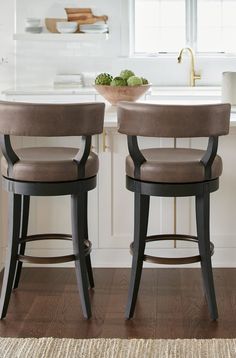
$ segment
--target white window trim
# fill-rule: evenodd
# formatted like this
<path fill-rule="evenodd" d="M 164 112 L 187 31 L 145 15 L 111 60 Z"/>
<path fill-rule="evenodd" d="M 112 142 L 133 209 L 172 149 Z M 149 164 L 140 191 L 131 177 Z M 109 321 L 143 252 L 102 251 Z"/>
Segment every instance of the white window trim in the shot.
<path fill-rule="evenodd" d="M 190 46 L 196 53 L 196 57 L 200 58 L 231 59 L 236 59 L 236 53 L 216 52 L 197 52 L 197 0 L 186 0 L 186 46 Z M 135 52 L 135 13 L 135 0 L 122 0 L 123 6 L 123 10 L 126 5 L 126 10 L 129 15 L 128 20 L 129 26 L 126 30 L 128 29 L 128 37 L 126 31 L 126 36 L 121 36 L 121 41 L 125 42 L 126 53 L 122 53 L 121 56 L 125 57 L 134 58 L 176 58 L 177 52 L 168 52 L 164 53 L 160 52 L 154 53 L 139 53 Z M 122 27 L 125 27 L 125 21 L 122 21 L 123 25 Z"/>
<path fill-rule="evenodd" d="M 135 0 L 129 0 L 129 15 L 130 13 L 129 20 L 130 27 L 129 34 L 129 52 L 131 56 L 135 55 L 135 19 Z"/>
<path fill-rule="evenodd" d="M 186 8 L 186 46 L 190 46 L 195 50 L 196 50 L 197 40 L 197 1 L 195 0 L 185 0 Z"/>

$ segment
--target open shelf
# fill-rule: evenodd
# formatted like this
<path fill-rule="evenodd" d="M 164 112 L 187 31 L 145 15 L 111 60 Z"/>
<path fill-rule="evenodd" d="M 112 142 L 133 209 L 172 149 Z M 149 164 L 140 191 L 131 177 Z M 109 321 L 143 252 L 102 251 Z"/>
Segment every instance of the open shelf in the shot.
<path fill-rule="evenodd" d="M 106 40 L 110 37 L 108 33 L 103 33 L 99 34 L 95 33 L 94 34 L 90 33 L 71 33 L 67 34 L 51 33 L 42 33 L 38 34 L 24 33 L 16 33 L 12 36 L 14 40 L 27 41 L 91 41 Z"/>

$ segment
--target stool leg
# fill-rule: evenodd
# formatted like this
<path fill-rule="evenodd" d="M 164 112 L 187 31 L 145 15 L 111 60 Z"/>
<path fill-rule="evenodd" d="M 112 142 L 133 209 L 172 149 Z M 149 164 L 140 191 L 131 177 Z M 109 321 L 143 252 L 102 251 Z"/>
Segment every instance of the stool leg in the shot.
<path fill-rule="evenodd" d="M 21 221 L 20 238 L 26 237 L 27 236 L 28 226 L 29 214 L 30 196 L 28 196 L 22 195 L 21 200 L 22 200 L 21 211 Z M 15 279 L 13 288 L 15 289 L 18 288 L 19 282 L 21 275 L 22 268 L 23 262 L 19 261 L 18 260 L 17 265 Z M 19 253 L 20 255 L 24 255 L 25 251 L 26 243 L 21 243 L 20 246 Z"/>
<path fill-rule="evenodd" d="M 3 319 L 6 315 L 9 303 L 14 279 L 17 260 L 18 246 L 19 235 L 20 227 L 21 200 L 21 196 L 13 193 L 9 193 L 9 234 L 7 252 L 5 264 L 4 275 L 1 294 L 0 305 L 0 319 Z"/>
<path fill-rule="evenodd" d="M 126 307 L 125 317 L 128 319 L 132 318 L 134 313 L 137 298 L 141 276 L 143 264 L 143 259 L 145 247 L 145 240 L 147 233 L 150 197 L 148 196 L 135 193 L 134 221 L 134 236 L 133 257 L 132 262 L 131 277 L 129 286 L 128 299 L 128 303 Z"/>
<path fill-rule="evenodd" d="M 94 281 L 92 268 L 90 255 L 89 253 L 86 257 L 86 264 L 88 277 L 90 288 L 94 288 Z M 84 237 L 85 240 L 88 239 L 88 216 L 87 218 L 88 210 L 88 193 L 86 193 L 85 196 L 85 214 L 84 218 L 85 218 L 84 228 L 85 232 Z"/>
<path fill-rule="evenodd" d="M 86 264 L 88 277 L 90 288 L 94 288 L 95 287 L 94 283 L 93 274 L 90 255 L 89 253 L 86 257 Z"/>
<path fill-rule="evenodd" d="M 85 202 L 86 200 L 84 192 L 79 195 L 71 195 L 72 217 L 72 236 L 73 246 L 75 258 L 75 264 L 77 280 L 82 307 L 83 313 L 85 318 L 89 319 L 91 316 L 91 309 L 89 296 L 87 271 L 85 254 L 84 245 L 84 236 L 85 210 Z"/>
<path fill-rule="evenodd" d="M 199 250 L 201 258 L 201 263 L 202 273 L 204 285 L 208 306 L 210 311 L 210 315 L 213 321 L 218 318 L 218 313 L 214 285 L 212 267 L 210 249 L 210 238 L 209 219 L 210 203 L 209 192 L 205 186 L 203 195 L 199 196 L 196 196 L 196 212 L 197 230 L 197 234 L 199 242 Z"/>

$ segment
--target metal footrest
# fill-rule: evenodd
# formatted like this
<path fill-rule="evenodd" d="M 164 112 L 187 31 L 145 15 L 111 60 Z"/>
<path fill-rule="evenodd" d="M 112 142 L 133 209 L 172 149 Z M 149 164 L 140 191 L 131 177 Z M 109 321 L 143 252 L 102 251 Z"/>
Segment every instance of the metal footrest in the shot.
<path fill-rule="evenodd" d="M 18 255 L 17 258 L 19 261 L 38 264 L 53 264 L 64 263 L 68 262 L 75 261 L 75 255 L 71 254 L 73 255 L 58 256 L 54 257 L 38 257 L 23 255 Z M 52 233 L 54 234 L 41 234 L 28 236 L 19 240 L 19 244 L 29 242 L 43 240 L 65 240 L 70 241 L 72 240 L 72 236 L 67 234 L 56 234 Z M 86 256 L 91 252 L 92 245 L 90 241 L 88 240 L 84 240 L 85 257 Z"/>
<path fill-rule="evenodd" d="M 201 261 L 201 257 L 200 255 L 184 257 L 173 258 L 169 257 L 160 257 L 148 255 L 144 254 L 143 261 L 152 262 L 150 263 L 166 264 L 171 265 L 184 264 L 188 264 L 192 263 L 199 262 Z M 146 237 L 145 242 L 166 241 L 173 240 L 180 241 L 184 241 L 198 243 L 198 240 L 196 236 L 184 235 L 166 234 L 162 234 L 164 235 L 155 235 Z M 210 244 L 210 249 L 211 257 L 214 253 L 214 245 L 211 241 Z M 133 254 L 133 243 L 134 245 L 133 241 L 130 246 L 130 252 L 132 256 Z"/>

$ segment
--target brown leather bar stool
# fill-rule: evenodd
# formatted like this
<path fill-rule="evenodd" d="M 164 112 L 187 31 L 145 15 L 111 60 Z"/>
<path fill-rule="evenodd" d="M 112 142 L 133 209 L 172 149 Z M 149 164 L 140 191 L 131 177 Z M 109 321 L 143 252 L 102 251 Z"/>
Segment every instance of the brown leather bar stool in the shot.
<path fill-rule="evenodd" d="M 0 305 L 0 319 L 6 316 L 12 288 L 17 288 L 21 272 L 22 262 L 27 262 L 41 264 L 60 263 L 75 261 L 77 281 L 84 317 L 89 318 L 91 314 L 88 286 L 88 278 L 90 287 L 94 286 L 90 257 L 91 243 L 88 239 L 87 216 L 87 198 L 88 192 L 96 187 L 96 178 L 99 164 L 97 155 L 90 151 L 92 135 L 102 133 L 104 117 L 104 103 L 66 104 L 34 104 L 7 102 L 0 102 L 0 122 L 1 148 L 4 156 L 1 163 L 3 187 L 9 192 L 9 232 L 8 245 L 1 296 Z M 63 234 L 46 234 L 27 236 L 30 196 L 48 196 L 71 195 L 71 202 L 73 255 L 47 258 L 25 256 L 25 244 L 30 241 L 51 239 L 62 240 L 71 240 L 71 235 Z M 10 135 L 23 136 L 57 137 L 62 136 L 81 136 L 81 148 L 46 147 L 40 148 L 24 148 L 13 151 L 10 140 Z"/>
<path fill-rule="evenodd" d="M 118 114 L 119 132 L 128 135 L 128 143 L 129 155 L 126 159 L 126 188 L 134 193 L 135 200 L 134 225 L 134 241 L 131 245 L 131 252 L 133 256 L 130 285 L 129 284 L 128 303 L 126 309 L 126 318 L 129 319 L 133 317 L 141 276 L 143 261 L 166 264 L 176 264 L 191 263 L 201 261 L 201 266 L 206 296 L 212 320 L 216 320 L 218 316 L 214 287 L 211 259 L 215 246 L 210 242 L 209 227 L 209 199 L 210 193 L 216 191 L 219 186 L 219 177 L 222 172 L 222 160 L 217 154 L 218 136 L 229 134 L 230 105 L 226 104 L 178 106 L 161 105 L 121 102 L 118 107 Z M 147 237 L 147 232 L 150 196 L 172 197 L 195 196 L 196 204 L 197 237 L 184 235 L 157 235 Z M 200 255 L 196 256 L 180 258 L 166 258 L 149 256 L 144 253 L 146 243 L 152 241 L 169 240 L 171 239 L 190 241 L 198 243 Z M 187 137 L 209 137 L 207 151 L 202 150 L 179 148 L 156 148 L 140 150 L 138 145 L 137 136 L 182 138 Z"/>

